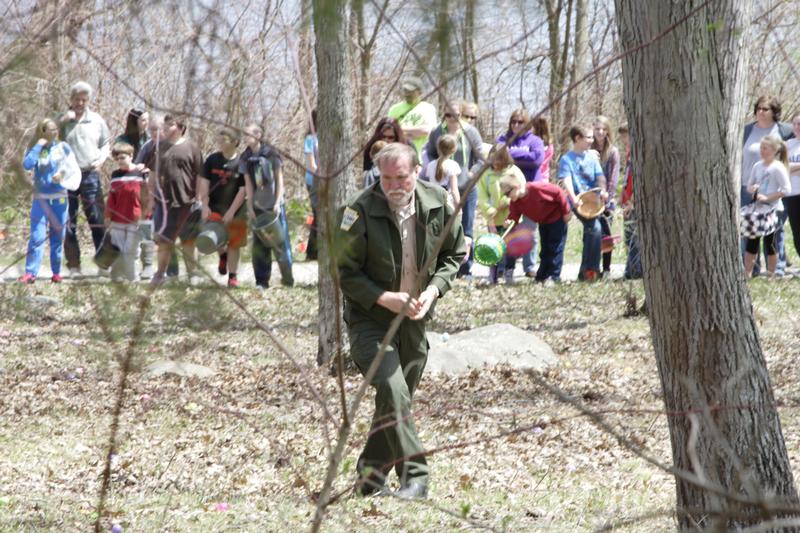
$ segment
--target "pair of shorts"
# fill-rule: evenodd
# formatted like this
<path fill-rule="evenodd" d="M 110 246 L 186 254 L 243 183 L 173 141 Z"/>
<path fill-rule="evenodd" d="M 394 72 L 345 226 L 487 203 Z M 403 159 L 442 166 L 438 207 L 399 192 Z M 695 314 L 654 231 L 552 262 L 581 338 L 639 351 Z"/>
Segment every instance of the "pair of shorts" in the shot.
<path fill-rule="evenodd" d="M 227 247 L 238 249 L 246 245 L 247 239 L 247 220 L 234 218 L 229 224 L 225 225 L 226 230 L 228 234 L 228 242 Z M 217 221 L 221 221 L 223 217 L 218 213 L 212 212 L 208 220 Z"/>
<path fill-rule="evenodd" d="M 187 205 L 176 207 L 169 207 L 165 209 L 161 204 L 157 203 L 153 215 L 153 222 L 154 240 L 169 243 L 174 243 L 187 221 L 191 212 L 191 205 Z"/>
<path fill-rule="evenodd" d="M 233 248 L 240 248 L 246 245 L 247 241 L 247 232 L 248 228 L 246 219 L 233 219 L 226 227 L 229 236 L 228 247 Z"/>

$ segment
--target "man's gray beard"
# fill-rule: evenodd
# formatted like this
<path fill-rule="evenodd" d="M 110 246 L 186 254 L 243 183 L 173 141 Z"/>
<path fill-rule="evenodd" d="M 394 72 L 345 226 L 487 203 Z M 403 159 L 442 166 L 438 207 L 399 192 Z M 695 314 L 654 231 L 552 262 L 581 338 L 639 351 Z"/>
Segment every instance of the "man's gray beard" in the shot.
<path fill-rule="evenodd" d="M 413 190 L 410 192 L 404 192 L 404 195 L 401 200 L 395 200 L 384 188 L 382 182 L 379 182 L 382 191 L 383 191 L 388 203 L 392 206 L 398 208 L 404 207 L 410 204 L 413 195 Z"/>

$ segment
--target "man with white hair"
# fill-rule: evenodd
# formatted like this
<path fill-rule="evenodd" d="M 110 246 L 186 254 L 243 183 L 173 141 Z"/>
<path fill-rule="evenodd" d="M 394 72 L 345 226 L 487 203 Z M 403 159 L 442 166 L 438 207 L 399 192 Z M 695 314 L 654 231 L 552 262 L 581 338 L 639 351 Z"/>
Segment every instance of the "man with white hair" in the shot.
<path fill-rule="evenodd" d="M 400 312 L 404 317 L 397 332 L 388 344 L 370 384 L 376 389 L 375 411 L 366 444 L 357 464 L 356 493 L 366 496 L 383 492 L 388 474 L 393 468 L 400 479 L 401 488 L 395 495 L 401 498 L 425 498 L 428 490 L 428 469 L 424 450 L 414 425 L 411 405 L 414 392 L 420 380 L 427 358 L 426 324 L 436 300 L 448 291 L 465 254 L 463 230 L 446 191 L 440 187 L 416 179 L 419 169 L 416 151 L 408 145 L 392 142 L 378 153 L 375 162 L 380 170 L 380 180 L 349 199 L 340 212 L 335 252 L 344 298 L 344 318 L 348 326 L 352 359 L 366 376 L 391 323 Z M 440 240 L 442 246 L 433 254 Z"/>
<path fill-rule="evenodd" d="M 69 191 L 69 222 L 64 245 L 64 250 L 67 266 L 72 275 L 79 275 L 81 271 L 80 249 L 76 232 L 79 198 L 91 231 L 95 251 L 100 247 L 104 233 L 104 201 L 99 170 L 110 154 L 110 143 L 112 139 L 107 124 L 101 116 L 87 108 L 92 94 L 92 87 L 84 81 L 79 81 L 72 86 L 70 93 L 70 107 L 58 119 L 61 139 L 68 143 L 73 150 L 82 174 L 81 183 L 77 191 Z"/>

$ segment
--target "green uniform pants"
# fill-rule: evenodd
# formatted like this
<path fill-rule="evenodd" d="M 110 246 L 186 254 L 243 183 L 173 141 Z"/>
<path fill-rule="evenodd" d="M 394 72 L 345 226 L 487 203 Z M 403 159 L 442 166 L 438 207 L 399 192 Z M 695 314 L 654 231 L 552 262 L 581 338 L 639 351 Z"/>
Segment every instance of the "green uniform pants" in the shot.
<path fill-rule="evenodd" d="M 371 482 L 381 485 L 385 482 L 385 477 L 394 465 L 402 486 L 406 486 L 412 480 L 424 484 L 428 482 L 428 469 L 424 454 L 424 449 L 417 434 L 411 411 L 412 398 L 426 364 L 428 348 L 424 322 L 404 319 L 397 333 L 388 346 L 371 384 L 376 389 L 375 410 L 369 435 L 357 467 L 361 475 L 368 469 Z M 364 376 L 368 370 L 377 353 L 387 328 L 369 320 L 351 322 L 349 329 L 352 357 Z"/>

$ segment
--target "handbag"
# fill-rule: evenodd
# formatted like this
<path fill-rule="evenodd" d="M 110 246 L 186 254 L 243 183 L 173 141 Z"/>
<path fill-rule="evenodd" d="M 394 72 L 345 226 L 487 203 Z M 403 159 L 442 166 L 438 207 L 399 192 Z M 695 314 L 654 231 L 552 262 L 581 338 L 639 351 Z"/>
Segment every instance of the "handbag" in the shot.
<path fill-rule="evenodd" d="M 740 232 L 742 237 L 750 239 L 759 238 L 772 233 L 778 229 L 779 221 L 777 214 L 777 209 L 773 207 L 769 211 L 761 212 L 757 211 L 758 203 L 754 202 L 741 208 L 740 223 Z"/>

